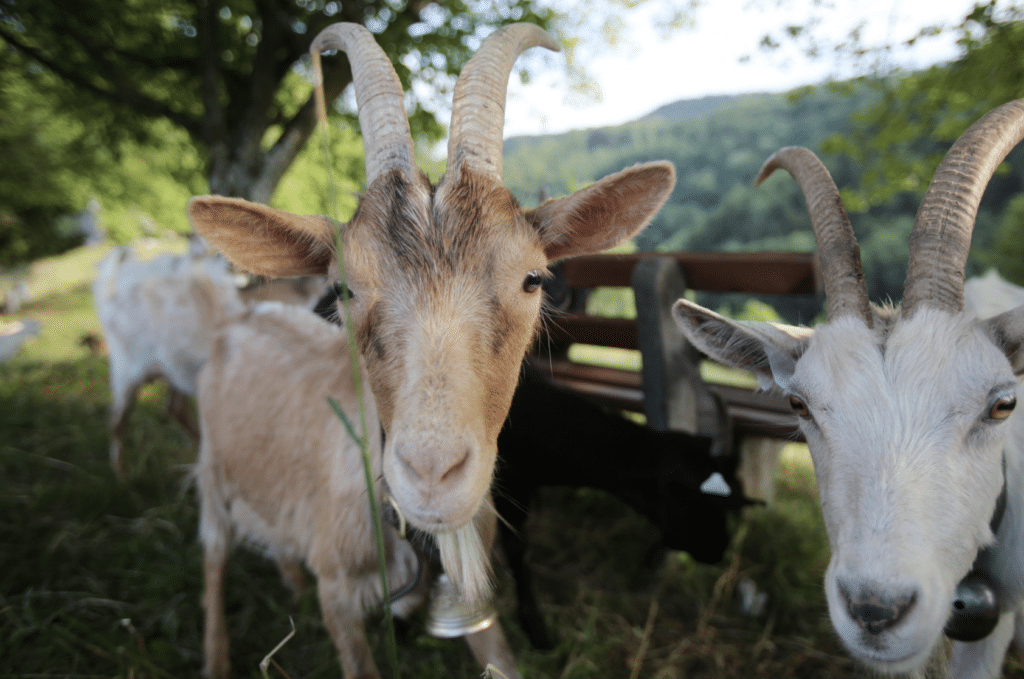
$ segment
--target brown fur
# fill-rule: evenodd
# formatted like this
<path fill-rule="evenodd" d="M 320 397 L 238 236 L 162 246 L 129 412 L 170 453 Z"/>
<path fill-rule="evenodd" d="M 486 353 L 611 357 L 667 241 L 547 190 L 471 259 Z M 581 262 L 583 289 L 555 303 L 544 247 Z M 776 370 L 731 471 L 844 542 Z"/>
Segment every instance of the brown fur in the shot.
<path fill-rule="evenodd" d="M 496 437 L 507 413 L 523 357 L 539 322 L 540 292 L 523 290 L 523 279 L 532 272 L 543 273 L 550 258 L 597 251 L 631 237 L 646 224 L 668 196 L 675 181 L 671 164 L 660 162 L 629 168 L 577 193 L 529 211 L 521 210 L 505 187 L 466 168 L 432 188 L 421 174 L 411 183 L 398 169 L 382 175 L 370 186 L 353 219 L 341 229 L 348 288 L 353 292 L 352 315 L 361 353 L 367 364 L 368 380 L 387 439 L 381 468 L 396 500 L 412 525 L 430 532 L 450 531 L 466 523 L 477 513 L 489 490 L 496 454 Z M 259 272 L 339 274 L 336 264 L 324 262 L 323 253 L 333 248 L 332 237 L 315 220 L 229 199 L 208 197 L 192 199 L 189 212 L 196 229 L 242 267 Z M 310 261 L 322 262 L 324 268 L 309 272 Z M 479 585 L 458 583 L 467 592 L 479 590 Z"/>
<path fill-rule="evenodd" d="M 358 427 L 359 418 L 344 332 L 300 308 L 260 307 L 246 320 L 228 327 L 218 340 L 210 360 L 199 377 L 202 441 L 196 475 L 201 502 L 201 535 L 206 556 L 206 630 L 205 643 L 206 673 L 210 678 L 228 675 L 228 644 L 223 606 L 223 572 L 231 538 L 254 544 L 278 561 L 283 575 L 298 587 L 296 561 L 302 560 L 316 576 L 324 621 L 339 651 L 345 677 L 378 677 L 363 629 L 364 611 L 379 604 L 382 596 L 360 450 L 326 403 L 326 395 L 333 396 Z M 415 578 L 416 556 L 411 546 L 385 525 L 389 581 L 394 589 Z M 519 676 L 500 627 L 487 634 L 489 648 L 499 648 L 481 661 L 494 662 L 510 677 Z M 366 400 L 370 447 L 380 497 L 380 430 L 372 397 Z M 494 516 L 482 519 L 482 539 L 488 547 L 493 540 Z M 422 598 L 422 590 L 396 602 L 396 607 L 408 608 Z"/>

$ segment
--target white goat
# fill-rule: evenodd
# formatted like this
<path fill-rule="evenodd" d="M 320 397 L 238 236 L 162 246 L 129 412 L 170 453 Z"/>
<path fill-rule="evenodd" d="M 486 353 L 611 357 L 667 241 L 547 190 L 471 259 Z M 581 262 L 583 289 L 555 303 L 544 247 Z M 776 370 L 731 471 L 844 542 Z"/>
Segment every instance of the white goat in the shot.
<path fill-rule="evenodd" d="M 188 397 L 196 394 L 196 375 L 207 359 L 215 333 L 220 326 L 238 319 L 245 313 L 246 308 L 224 260 L 164 254 L 148 261 L 137 261 L 128 248 L 116 248 L 101 260 L 93 287 L 93 298 L 108 348 L 110 382 L 112 399 L 109 417 L 111 465 L 123 477 L 127 471 L 122 449 L 125 428 L 138 391 L 148 381 L 157 377 L 166 378 L 170 389 L 168 411 L 194 439 L 198 435 L 188 409 Z"/>
<path fill-rule="evenodd" d="M 168 411 L 194 440 L 198 433 L 189 409 L 188 399 L 196 394 L 196 378 L 209 353 L 215 332 L 222 326 L 240 318 L 251 305 L 261 301 L 277 301 L 311 307 L 325 284 L 321 278 L 285 279 L 253 283 L 240 290 L 224 259 L 193 254 L 195 239 L 190 239 L 190 254 L 184 255 L 164 254 L 147 261 L 138 261 L 127 247 L 113 249 L 98 265 L 98 274 L 93 284 L 93 299 L 108 347 L 112 402 L 109 418 L 111 464 L 122 478 L 128 471 L 123 455 L 123 436 L 138 390 L 149 380 L 162 376 L 169 384 Z"/>
<path fill-rule="evenodd" d="M 212 679 L 229 674 L 228 645 L 223 598 L 225 565 L 232 536 L 263 548 L 279 565 L 286 582 L 297 589 L 298 560 L 304 561 L 316 576 L 323 619 L 337 647 L 346 679 L 379 677 L 363 628 L 364 611 L 381 603 L 382 593 L 360 450 L 326 402 L 327 395 L 334 397 L 355 423 L 360 420 L 345 332 L 302 308 L 262 303 L 247 318 L 224 329 L 199 377 L 200 451 L 196 474 L 201 504 L 200 533 L 205 555 L 205 672 Z M 499 622 L 466 638 L 481 665 L 492 664 L 510 679 L 520 677 Z M 417 555 L 412 546 L 385 524 L 388 577 L 393 591 L 417 579 Z M 494 512 L 478 512 L 474 529 L 437 536 L 440 550 L 466 549 L 461 537 L 480 540 L 470 558 L 485 559 L 496 529 Z M 381 476 L 381 431 L 373 398 L 367 393 L 366 408 L 378 498 L 384 491 Z M 402 616 L 423 601 L 423 586 L 394 602 L 393 611 Z"/>
<path fill-rule="evenodd" d="M 910 258 L 904 300 L 899 308 L 870 306 L 861 273 L 859 249 L 835 185 L 824 166 L 807 149 L 789 148 L 777 152 L 762 168 L 759 181 L 781 166 L 794 176 L 808 201 L 826 290 L 828 321 L 813 329 L 733 322 L 681 299 L 674 308 L 675 318 L 692 343 L 718 361 L 755 372 L 765 385 L 773 384 L 787 393 L 812 453 L 832 556 L 824 581 L 830 616 L 844 644 L 856 658 L 883 672 L 923 672 L 945 630 L 955 640 L 949 676 L 974 679 L 997 677 L 1017 620 L 1020 641 L 1024 570 L 1024 416 L 1012 416 L 1024 363 L 1024 306 L 985 320 L 963 307 L 964 268 L 980 197 L 1000 161 L 1024 136 L 1024 99 L 991 111 L 960 138 L 939 167 L 920 208 L 910 240 Z"/>
<path fill-rule="evenodd" d="M 974 311 L 979 318 L 985 319 L 1010 310 L 1024 303 L 1024 288 L 1011 283 L 1002 278 L 994 268 L 983 275 L 967 280 L 964 287 L 965 307 Z"/>
<path fill-rule="evenodd" d="M 401 85 L 390 60 L 364 26 L 342 23 L 329 26 L 312 41 L 313 53 L 333 48 L 346 52 L 353 76 L 366 158 L 367 190 L 350 222 L 339 227 L 344 258 L 336 249 L 334 225 L 325 217 L 296 215 L 239 199 L 212 196 L 193 198 L 188 213 L 197 231 L 242 269 L 266 276 L 320 274 L 338 282 L 342 264 L 352 299 L 352 325 L 386 439 L 380 468 L 391 495 L 411 525 L 431 534 L 456 534 L 487 506 L 497 450 L 497 437 L 508 411 L 526 350 L 535 336 L 540 317 L 542 280 L 550 260 L 607 249 L 635 235 L 659 209 L 675 185 L 674 169 L 665 161 L 631 167 L 569 195 L 524 211 L 502 184 L 503 104 L 510 70 L 519 53 L 533 46 L 558 47 L 544 31 L 530 24 L 506 25 L 487 38 L 455 82 L 447 170 L 435 188 L 416 166 Z M 487 596 L 486 562 L 459 568 L 442 554 L 442 562 L 457 588 L 469 599 Z M 340 349 L 333 361 L 347 361 L 347 353 Z"/>

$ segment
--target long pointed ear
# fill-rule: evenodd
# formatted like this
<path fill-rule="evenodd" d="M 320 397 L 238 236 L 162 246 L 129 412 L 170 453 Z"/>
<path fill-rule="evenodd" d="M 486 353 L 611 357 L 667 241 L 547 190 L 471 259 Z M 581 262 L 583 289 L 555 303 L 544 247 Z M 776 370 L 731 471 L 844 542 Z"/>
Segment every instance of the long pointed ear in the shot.
<path fill-rule="evenodd" d="M 733 321 L 684 299 L 679 299 L 673 307 L 672 314 L 681 331 L 694 346 L 713 359 L 728 366 L 748 370 L 756 375 L 763 389 L 773 383 L 785 389 L 789 383 L 795 369 L 796 362 L 806 349 L 813 329 L 766 323 L 741 323 Z"/>
<path fill-rule="evenodd" d="M 216 249 L 241 268 L 259 275 L 274 277 L 326 274 L 335 252 L 331 221 L 325 217 L 298 215 L 241 199 L 216 196 L 195 197 L 189 202 L 188 214 L 194 228 Z"/>
<path fill-rule="evenodd" d="M 1015 375 L 1019 376 L 1024 375 L 1024 304 L 1011 310 L 997 315 L 982 322 L 984 329 L 996 345 L 1003 351 L 1010 363 Z"/>
<path fill-rule="evenodd" d="M 602 251 L 626 241 L 646 226 L 668 198 L 675 184 L 674 166 L 666 160 L 636 165 L 609 176 L 569 196 L 552 200 L 526 212 L 526 219 L 533 223 L 541 235 L 549 260 Z"/>

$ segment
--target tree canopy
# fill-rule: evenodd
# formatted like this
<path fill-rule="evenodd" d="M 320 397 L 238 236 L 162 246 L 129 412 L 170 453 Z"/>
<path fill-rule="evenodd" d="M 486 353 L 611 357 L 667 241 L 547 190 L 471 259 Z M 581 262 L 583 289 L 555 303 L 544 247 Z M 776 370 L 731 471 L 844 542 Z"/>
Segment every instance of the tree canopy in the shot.
<path fill-rule="evenodd" d="M 4 44 L 1 67 L 21 77 L 60 114 L 79 120 L 85 107 L 98 123 L 92 146 L 117 150 L 125 141 L 159 142 L 166 129 L 153 126 L 154 121 L 167 121 L 184 132 L 202 152 L 210 191 L 267 202 L 315 127 L 306 55 L 311 39 L 326 25 L 340 20 L 366 24 L 389 55 L 408 94 L 414 135 L 436 138 L 444 131 L 431 113 L 430 92 L 444 95 L 483 34 L 503 23 L 524 20 L 547 26 L 553 15 L 533 0 L 448 0 L 444 4 L 399 0 L 119 0 L 79 0 L 73 3 L 55 3 L 51 0 L 10 0 L 0 6 L 0 39 Z M 325 90 L 330 100 L 337 98 L 352 79 L 346 58 L 325 58 Z M 412 88 L 413 81 L 428 84 L 427 88 Z"/>

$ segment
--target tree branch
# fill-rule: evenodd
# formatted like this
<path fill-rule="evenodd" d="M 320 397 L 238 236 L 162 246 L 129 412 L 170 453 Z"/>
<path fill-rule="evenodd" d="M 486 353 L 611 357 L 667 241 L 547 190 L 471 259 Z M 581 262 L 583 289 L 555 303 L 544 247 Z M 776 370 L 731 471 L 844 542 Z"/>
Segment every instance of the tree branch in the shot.
<path fill-rule="evenodd" d="M 254 200 L 269 202 L 275 188 L 311 135 L 317 124 L 314 99 L 312 94 L 307 101 L 285 126 L 284 132 L 266 154 L 262 171 L 256 181 L 253 192 Z M 325 98 L 329 103 L 337 99 L 352 80 L 351 70 L 347 60 L 338 59 L 338 65 L 324 73 Z"/>

